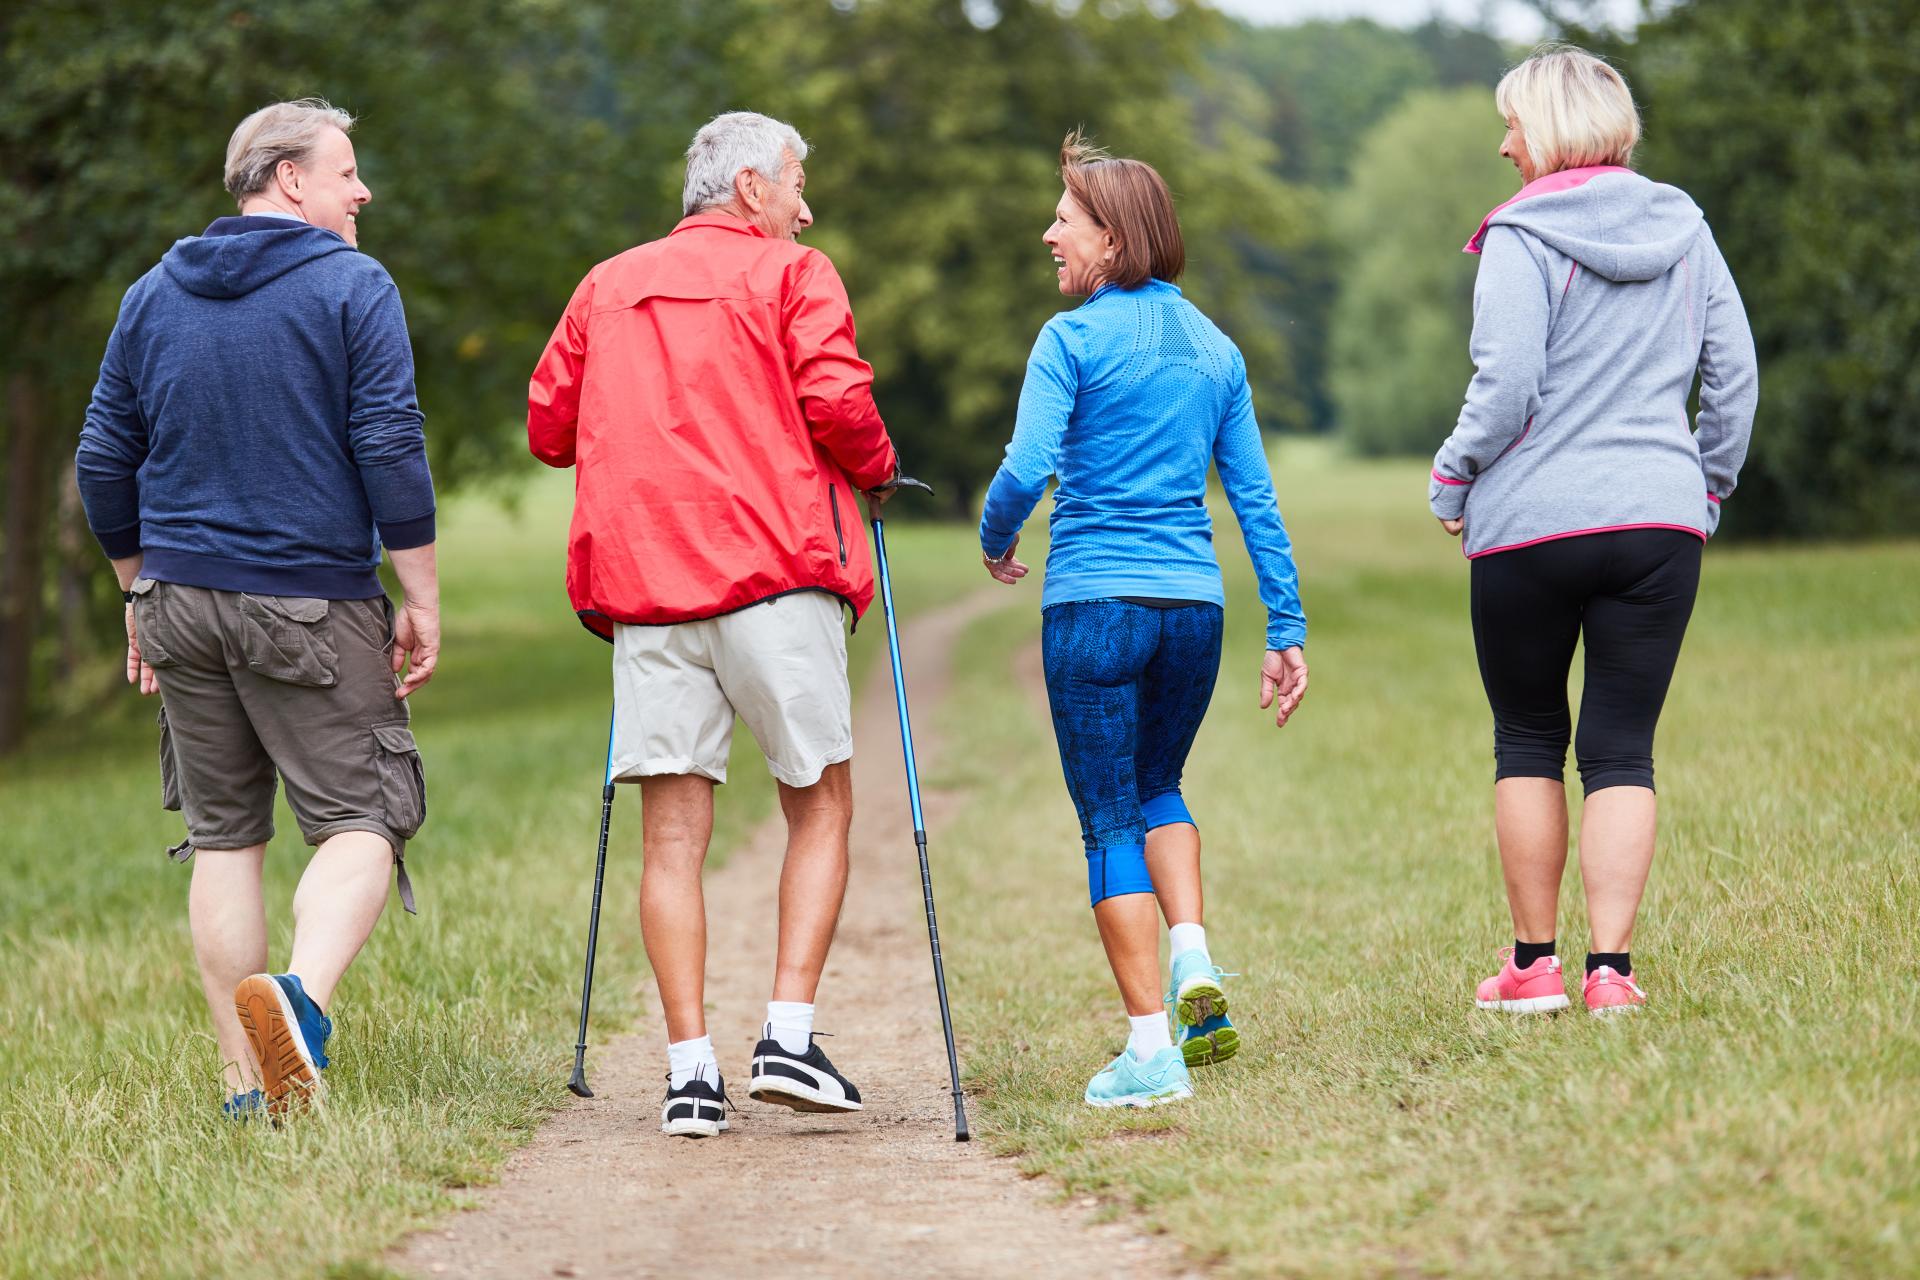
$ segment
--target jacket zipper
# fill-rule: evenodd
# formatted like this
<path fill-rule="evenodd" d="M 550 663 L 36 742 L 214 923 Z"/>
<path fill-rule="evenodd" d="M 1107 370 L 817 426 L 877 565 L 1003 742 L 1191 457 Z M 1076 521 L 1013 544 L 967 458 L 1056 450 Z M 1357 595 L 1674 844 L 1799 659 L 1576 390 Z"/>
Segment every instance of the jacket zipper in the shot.
<path fill-rule="evenodd" d="M 848 556 L 847 546 L 838 509 L 836 488 L 830 483 L 828 487 L 830 507 L 839 554 L 839 563 L 842 568 L 846 568 Z"/>

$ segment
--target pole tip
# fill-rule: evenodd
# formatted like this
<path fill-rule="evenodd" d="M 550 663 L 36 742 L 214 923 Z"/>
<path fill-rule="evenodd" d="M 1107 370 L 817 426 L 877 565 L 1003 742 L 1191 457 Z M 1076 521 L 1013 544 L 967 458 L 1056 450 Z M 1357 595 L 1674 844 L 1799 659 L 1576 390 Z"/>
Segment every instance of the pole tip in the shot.
<path fill-rule="evenodd" d="M 566 1087 L 575 1095 L 582 1098 L 591 1098 L 595 1096 L 587 1084 L 583 1071 L 578 1066 Z"/>

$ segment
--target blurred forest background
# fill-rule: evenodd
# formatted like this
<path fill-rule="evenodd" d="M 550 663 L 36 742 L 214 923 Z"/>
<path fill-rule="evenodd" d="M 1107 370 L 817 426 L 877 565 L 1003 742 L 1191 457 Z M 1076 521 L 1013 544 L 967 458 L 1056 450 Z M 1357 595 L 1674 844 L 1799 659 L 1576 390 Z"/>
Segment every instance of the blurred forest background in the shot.
<path fill-rule="evenodd" d="M 789 119 L 810 139 L 811 242 L 832 256 L 848 283 L 882 408 L 913 470 L 936 484 L 955 515 L 968 509 L 1000 456 L 1032 336 L 1061 302 L 1040 237 L 1058 193 L 1055 151 L 1071 126 L 1163 169 L 1179 199 L 1189 250 L 1188 292 L 1245 350 L 1268 431 L 1337 434 L 1365 454 L 1428 454 L 1450 429 L 1471 367 L 1465 354 L 1475 260 L 1458 251 L 1482 214 L 1516 188 L 1489 88 L 1525 50 L 1437 19 L 1407 30 L 1359 20 L 1253 27 L 1183 0 L 166 0 L 12 0 L 0 16 L 0 588 L 0 754 L 20 746 L 32 724 L 98 704 L 118 679 L 118 601 L 70 478 L 75 437 L 121 293 L 172 244 L 233 208 L 220 186 L 225 140 L 242 115 L 272 100 L 318 94 L 360 116 L 355 147 L 375 199 L 362 220 L 362 247 L 390 268 L 406 299 L 437 481 L 506 485 L 529 468 L 522 431 L 526 375 L 574 284 L 591 265 L 675 224 L 683 149 L 697 125 L 721 110 L 750 107 Z M 1870 536 L 1920 531 L 1920 235 L 1920 1 L 1700 0 L 1658 4 L 1629 32 L 1587 29 L 1581 4 L 1541 4 L 1553 30 L 1616 60 L 1640 99 L 1648 133 L 1638 167 L 1688 190 L 1705 210 L 1748 303 L 1764 368 L 1753 454 L 1722 530 L 1731 537 Z"/>

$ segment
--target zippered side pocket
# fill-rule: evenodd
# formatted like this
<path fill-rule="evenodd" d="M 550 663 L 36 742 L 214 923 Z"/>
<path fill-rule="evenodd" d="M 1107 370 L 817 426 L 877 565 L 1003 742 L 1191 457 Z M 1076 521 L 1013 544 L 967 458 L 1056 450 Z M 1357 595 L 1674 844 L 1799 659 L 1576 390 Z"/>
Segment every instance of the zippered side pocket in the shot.
<path fill-rule="evenodd" d="M 829 482 L 828 489 L 830 507 L 838 549 L 840 567 L 845 568 L 848 561 L 848 550 L 837 502 L 837 489 Z"/>

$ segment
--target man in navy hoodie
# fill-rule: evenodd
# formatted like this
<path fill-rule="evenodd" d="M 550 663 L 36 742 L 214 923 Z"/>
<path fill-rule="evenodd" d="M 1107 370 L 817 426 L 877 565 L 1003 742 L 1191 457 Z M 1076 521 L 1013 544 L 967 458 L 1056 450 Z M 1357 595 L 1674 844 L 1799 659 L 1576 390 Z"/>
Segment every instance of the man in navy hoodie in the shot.
<path fill-rule="evenodd" d="M 440 647 L 432 490 L 403 309 L 394 282 L 376 260 L 357 252 L 357 217 L 372 195 L 357 174 L 349 115 L 316 99 L 270 105 L 245 119 L 228 144 L 224 183 L 241 211 L 176 244 L 125 295 L 81 434 L 76 470 L 89 521 L 125 592 L 129 682 L 159 694 L 163 805 L 184 812 L 188 836 L 171 854 L 195 859 L 189 902 L 193 941 L 227 1076 L 229 1114 L 278 1113 L 319 1093 L 333 991 L 381 915 L 394 866 L 404 906 L 414 909 L 402 855 L 425 816 L 424 776 L 404 699 L 431 677 Z M 294 897 L 295 933 L 286 973 L 269 969 L 261 876 L 278 776 L 313 855 Z M 383 544 L 405 595 L 396 612 L 377 575 Z"/>

